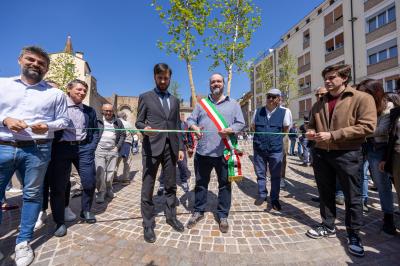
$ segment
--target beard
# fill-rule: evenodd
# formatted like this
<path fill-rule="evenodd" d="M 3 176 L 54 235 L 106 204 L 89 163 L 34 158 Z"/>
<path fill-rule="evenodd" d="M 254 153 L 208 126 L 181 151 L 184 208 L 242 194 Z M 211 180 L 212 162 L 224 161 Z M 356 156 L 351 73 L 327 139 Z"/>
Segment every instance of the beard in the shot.
<path fill-rule="evenodd" d="M 36 82 L 37 83 L 41 81 L 43 79 L 44 75 L 40 69 L 37 69 L 29 67 L 23 67 L 22 70 L 22 75 L 23 75 L 27 78 Z"/>
<path fill-rule="evenodd" d="M 210 88 L 212 95 L 216 96 L 218 97 L 222 95 L 223 91 L 223 89 L 219 88 Z"/>

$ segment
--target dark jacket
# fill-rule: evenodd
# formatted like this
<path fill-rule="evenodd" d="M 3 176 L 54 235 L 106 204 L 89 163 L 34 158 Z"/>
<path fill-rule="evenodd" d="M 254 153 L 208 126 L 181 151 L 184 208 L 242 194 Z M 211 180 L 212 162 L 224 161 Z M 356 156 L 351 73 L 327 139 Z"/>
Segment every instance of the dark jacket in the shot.
<path fill-rule="evenodd" d="M 392 174 L 393 164 L 392 166 L 392 161 L 395 145 L 396 142 L 398 138 L 397 135 L 397 121 L 399 120 L 400 116 L 400 107 L 396 107 L 391 110 L 390 115 L 389 139 L 388 143 L 388 147 L 386 150 L 385 157 L 384 157 L 386 162 L 385 165 L 385 171 Z"/>
<path fill-rule="evenodd" d="M 91 128 L 86 130 L 87 136 L 86 134 L 85 142 L 89 145 L 90 149 L 95 150 L 100 139 L 99 131 L 94 129 L 98 127 L 96 111 L 91 107 L 84 104 L 83 105 L 83 111 L 85 119 L 85 128 Z M 60 141 L 63 135 L 64 130 L 59 130 L 54 133 L 55 135 L 53 143 L 56 143 Z"/>
<path fill-rule="evenodd" d="M 123 144 L 125 140 L 126 136 L 126 132 L 123 130 L 116 130 L 115 132 L 116 136 L 116 140 L 115 143 L 118 150 L 119 151 Z M 119 119 L 114 117 L 114 121 L 113 125 L 115 129 L 124 129 L 124 127 L 122 121 Z M 99 119 L 98 122 L 98 126 L 100 129 L 104 129 L 104 123 L 102 119 Z M 100 140 L 104 130 L 100 130 L 99 136 L 99 140 Z"/>
<path fill-rule="evenodd" d="M 137 120 L 135 124 L 137 129 L 144 129 L 147 125 L 154 129 L 175 130 L 181 129 L 180 112 L 180 104 L 178 99 L 172 95 L 169 95 L 170 107 L 169 115 L 167 117 L 160 101 L 160 99 L 155 90 L 151 90 L 140 95 L 139 98 L 138 105 Z M 146 156 L 159 156 L 164 150 L 167 138 L 168 138 L 173 152 L 177 157 L 179 150 L 184 150 L 183 139 L 181 133 L 169 132 L 167 133 L 159 133 L 150 137 L 144 134 L 142 145 L 142 154 Z"/>

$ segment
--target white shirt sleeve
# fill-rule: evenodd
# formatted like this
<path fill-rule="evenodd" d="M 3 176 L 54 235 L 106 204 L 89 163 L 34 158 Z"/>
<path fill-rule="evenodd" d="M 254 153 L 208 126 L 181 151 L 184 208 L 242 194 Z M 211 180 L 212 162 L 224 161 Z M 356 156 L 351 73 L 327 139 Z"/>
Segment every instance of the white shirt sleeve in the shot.
<path fill-rule="evenodd" d="M 286 112 L 285 113 L 284 121 L 283 122 L 283 126 L 289 126 L 289 128 L 292 124 L 292 114 L 290 110 L 291 109 L 285 108 Z"/>

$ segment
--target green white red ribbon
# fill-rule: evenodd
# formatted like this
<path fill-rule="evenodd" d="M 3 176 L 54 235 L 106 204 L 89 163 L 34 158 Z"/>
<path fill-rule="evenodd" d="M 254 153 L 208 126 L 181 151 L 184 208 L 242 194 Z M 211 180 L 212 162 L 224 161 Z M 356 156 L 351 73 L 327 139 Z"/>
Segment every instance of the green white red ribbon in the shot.
<path fill-rule="evenodd" d="M 234 181 L 238 181 L 243 179 L 240 157 L 243 155 L 238 146 L 238 142 L 236 137 L 234 134 L 230 134 L 227 138 L 222 139 L 225 146 L 224 156 L 227 161 L 228 165 L 228 176 L 230 182 Z M 203 98 L 200 102 L 200 106 L 204 109 L 209 117 L 215 125 L 219 131 L 229 127 L 228 123 L 227 123 L 222 115 L 218 111 L 213 103 L 207 98 Z"/>

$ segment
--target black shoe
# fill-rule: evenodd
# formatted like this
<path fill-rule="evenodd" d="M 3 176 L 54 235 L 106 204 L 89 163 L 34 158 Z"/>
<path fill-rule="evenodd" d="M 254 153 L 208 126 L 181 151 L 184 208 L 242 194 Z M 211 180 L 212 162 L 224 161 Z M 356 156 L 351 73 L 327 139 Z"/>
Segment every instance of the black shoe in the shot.
<path fill-rule="evenodd" d="M 319 239 L 325 237 L 331 238 L 336 237 L 336 232 L 335 228 L 331 229 L 330 229 L 323 224 L 318 224 L 307 231 L 306 234 L 309 237 L 315 239 Z"/>
<path fill-rule="evenodd" d="M 266 200 L 266 198 L 260 197 L 259 197 L 255 200 L 254 205 L 259 206 L 263 204 Z"/>
<path fill-rule="evenodd" d="M 279 200 L 275 200 L 271 201 L 272 208 L 275 210 L 279 211 L 283 208 L 281 208 L 281 204 L 280 204 Z"/>
<path fill-rule="evenodd" d="M 383 225 L 382 230 L 386 233 L 390 235 L 395 235 L 396 233 L 396 228 L 394 224 L 393 214 L 388 213 L 384 213 Z"/>
<path fill-rule="evenodd" d="M 67 229 L 65 225 L 66 224 L 60 224 L 62 225 L 57 225 L 55 232 L 54 231 L 54 236 L 57 237 L 62 237 L 66 235 L 67 233 Z"/>
<path fill-rule="evenodd" d="M 320 198 L 318 197 L 313 197 L 312 196 L 311 201 L 316 202 L 320 202 Z"/>
<path fill-rule="evenodd" d="M 200 220 L 204 219 L 204 214 L 203 214 L 199 212 L 194 212 L 190 218 L 186 226 L 189 229 L 193 228 Z"/>
<path fill-rule="evenodd" d="M 156 236 L 153 228 L 151 227 L 144 227 L 144 240 L 149 243 L 154 243 L 156 240 Z"/>
<path fill-rule="evenodd" d="M 222 233 L 227 233 L 229 229 L 229 224 L 227 218 L 220 218 L 219 223 L 219 228 Z"/>
<path fill-rule="evenodd" d="M 175 230 L 179 232 L 184 232 L 184 227 L 182 223 L 178 220 L 175 218 L 171 218 L 173 219 L 167 219 L 166 222 L 168 224 Z"/>
<path fill-rule="evenodd" d="M 360 257 L 362 257 L 365 255 L 363 245 L 362 247 L 361 241 L 357 234 L 353 233 L 354 234 L 350 234 L 348 238 L 348 250 L 350 254 Z"/>
<path fill-rule="evenodd" d="M 80 216 L 85 222 L 91 224 L 96 223 L 97 220 L 96 219 L 94 214 L 89 211 L 81 211 Z"/>

